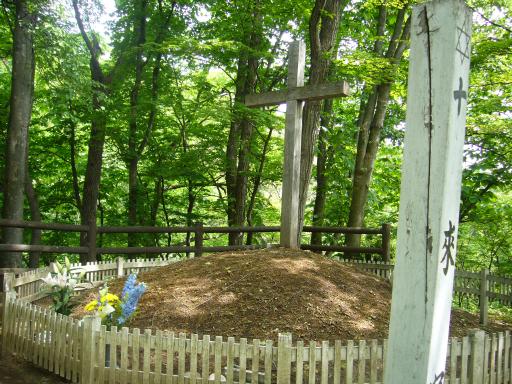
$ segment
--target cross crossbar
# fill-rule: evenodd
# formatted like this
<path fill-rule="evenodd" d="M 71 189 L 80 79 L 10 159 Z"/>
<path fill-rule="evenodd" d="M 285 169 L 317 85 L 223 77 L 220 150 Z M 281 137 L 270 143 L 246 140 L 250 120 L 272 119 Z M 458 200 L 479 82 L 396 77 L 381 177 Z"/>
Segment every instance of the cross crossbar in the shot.
<path fill-rule="evenodd" d="M 308 85 L 301 87 L 292 88 L 288 90 L 275 91 L 258 94 L 250 94 L 245 97 L 245 105 L 249 107 L 258 107 L 276 105 L 285 103 L 288 101 L 298 100 L 302 101 L 311 100 L 318 100 L 338 97 L 349 96 L 349 84 L 345 81 L 339 81 L 341 82 L 319 84 L 317 85 Z"/>

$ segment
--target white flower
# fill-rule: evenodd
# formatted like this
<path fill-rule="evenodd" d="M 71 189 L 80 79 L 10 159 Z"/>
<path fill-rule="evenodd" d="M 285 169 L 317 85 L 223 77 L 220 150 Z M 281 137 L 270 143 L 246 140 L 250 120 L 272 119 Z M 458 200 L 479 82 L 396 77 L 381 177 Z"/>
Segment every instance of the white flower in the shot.
<path fill-rule="evenodd" d="M 108 316 L 110 314 L 115 311 L 114 307 L 107 303 L 107 304 L 104 305 L 99 312 L 99 316 L 103 318 L 104 317 Z"/>

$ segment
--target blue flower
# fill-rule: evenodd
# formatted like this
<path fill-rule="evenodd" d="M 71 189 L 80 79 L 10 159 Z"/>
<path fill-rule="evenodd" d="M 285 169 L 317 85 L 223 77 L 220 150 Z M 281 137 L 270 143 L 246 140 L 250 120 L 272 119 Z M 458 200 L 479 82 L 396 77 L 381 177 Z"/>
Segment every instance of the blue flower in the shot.
<path fill-rule="evenodd" d="M 136 284 L 136 274 L 131 274 L 127 279 L 124 287 L 122 293 L 121 309 L 121 313 L 117 320 L 119 325 L 123 324 L 133 315 L 137 308 L 138 303 L 142 295 L 146 291 L 146 286 L 144 283 Z"/>

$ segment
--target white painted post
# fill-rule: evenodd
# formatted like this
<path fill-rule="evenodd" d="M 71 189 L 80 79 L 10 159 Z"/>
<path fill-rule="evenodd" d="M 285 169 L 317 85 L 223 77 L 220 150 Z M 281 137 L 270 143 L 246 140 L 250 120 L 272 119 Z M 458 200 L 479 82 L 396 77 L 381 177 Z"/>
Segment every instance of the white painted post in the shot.
<path fill-rule="evenodd" d="M 289 384 L 291 380 L 291 352 L 292 338 L 291 334 L 287 333 L 283 333 L 278 335 L 277 362 L 277 373 L 276 384 Z"/>
<path fill-rule="evenodd" d="M 83 318 L 82 331 L 81 360 L 80 375 L 80 384 L 95 384 L 95 379 L 94 375 L 96 360 L 99 352 L 96 349 L 96 332 L 100 330 L 101 326 L 101 318 L 94 316 L 87 316 Z M 100 362 L 100 364 L 104 364 L 104 362 Z"/>
<path fill-rule="evenodd" d="M 282 198 L 281 219 L 280 242 L 281 246 L 292 248 L 297 248 L 301 245 L 298 244 L 299 222 L 298 217 L 300 177 L 301 138 L 302 126 L 302 113 L 304 101 L 298 100 L 288 100 L 286 104 L 285 138 L 284 159 L 284 169 L 282 189 Z M 303 41 L 296 41 L 291 43 L 289 50 L 288 83 L 288 88 L 300 87 L 304 85 L 305 51 L 305 45 Z"/>
<path fill-rule="evenodd" d="M 442 384 L 444 380 L 455 265 L 455 257 L 458 223 L 465 124 L 465 109 L 467 100 L 471 27 L 471 12 L 461 0 L 436 0 L 431 2 L 415 6 L 412 14 L 411 49 L 409 71 L 407 115 L 397 245 L 397 260 L 394 273 L 389 343 L 384 376 L 384 384 Z"/>
<path fill-rule="evenodd" d="M 122 257 L 118 257 L 116 258 L 117 276 L 120 277 L 124 276 L 124 260 Z"/>

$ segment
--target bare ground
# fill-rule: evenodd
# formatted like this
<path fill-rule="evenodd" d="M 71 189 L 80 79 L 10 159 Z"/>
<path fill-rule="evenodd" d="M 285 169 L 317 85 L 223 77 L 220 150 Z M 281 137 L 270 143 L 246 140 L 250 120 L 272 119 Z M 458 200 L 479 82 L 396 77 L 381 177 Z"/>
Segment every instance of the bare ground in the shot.
<path fill-rule="evenodd" d="M 391 287 L 388 281 L 311 252 L 278 248 L 264 250 L 227 252 L 183 261 L 139 274 L 139 280 L 148 284 L 148 289 L 142 298 L 137 315 L 130 323 L 129 327 L 150 328 L 180 332 L 266 339 L 276 339 L 279 332 L 291 332 L 295 339 L 318 340 L 387 338 L 391 297 Z M 451 322 L 451 336 L 463 336 L 479 326 L 478 316 L 459 310 L 453 310 Z M 84 315 L 83 305 L 97 296 L 96 290 L 84 293 L 80 299 L 82 305 L 76 308 L 73 315 L 79 317 Z M 512 325 L 492 320 L 485 331 L 492 332 L 510 329 Z M 123 279 L 110 281 L 111 292 L 119 294 L 124 283 Z"/>

